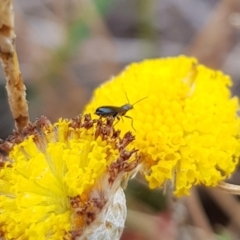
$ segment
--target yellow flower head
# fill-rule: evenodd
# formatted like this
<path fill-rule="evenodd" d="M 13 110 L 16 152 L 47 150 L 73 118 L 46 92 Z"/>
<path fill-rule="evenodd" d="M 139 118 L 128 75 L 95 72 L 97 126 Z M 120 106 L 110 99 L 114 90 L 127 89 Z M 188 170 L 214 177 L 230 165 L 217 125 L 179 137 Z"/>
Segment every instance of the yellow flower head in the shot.
<path fill-rule="evenodd" d="M 132 120 L 120 115 L 121 120 L 115 126 L 123 131 L 131 130 L 137 135 L 134 144 L 140 151 L 142 155 L 143 170 L 151 188 L 162 186 L 166 181 L 171 179 L 174 183 L 176 195 L 180 196 L 189 193 L 189 189 L 194 185 L 201 184 L 208 186 L 213 186 L 230 175 L 234 170 L 238 161 L 240 147 L 239 136 L 240 124 L 237 112 L 239 106 L 237 97 L 232 97 L 229 88 L 232 83 L 229 77 L 219 71 L 215 71 L 197 63 L 197 59 L 181 56 L 172 58 L 148 60 L 130 65 L 121 74 L 107 82 L 95 90 L 93 99 L 87 107 L 85 112 L 93 114 L 99 106 L 119 106 L 118 112 L 123 113 L 123 105 L 128 103 L 127 97 L 131 104 L 147 96 L 126 113 Z"/>
<path fill-rule="evenodd" d="M 128 131 L 123 137 L 119 136 L 120 132 L 113 129 L 112 120 L 107 120 L 105 124 L 100 120 L 93 120 L 88 114 L 84 117 L 79 116 L 71 120 L 63 119 L 52 125 L 49 120 L 43 117 L 25 129 L 24 137 L 16 133 L 0 145 L 7 154 L 7 158 L 2 157 L 0 163 L 0 235 L 7 239 L 72 239 L 78 236 L 85 237 L 96 236 L 101 233 L 104 239 L 117 239 L 124 225 L 126 214 L 125 198 L 120 186 L 121 180 L 132 172 L 137 166 L 139 157 L 136 150 L 129 148 L 128 144 L 135 139 Z M 111 233 L 106 232 L 111 230 Z"/>

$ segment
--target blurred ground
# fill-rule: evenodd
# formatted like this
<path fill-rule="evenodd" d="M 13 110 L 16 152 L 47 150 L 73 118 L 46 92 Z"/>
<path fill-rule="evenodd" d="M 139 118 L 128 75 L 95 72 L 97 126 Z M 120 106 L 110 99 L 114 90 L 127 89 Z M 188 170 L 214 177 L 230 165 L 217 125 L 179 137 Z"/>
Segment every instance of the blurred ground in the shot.
<path fill-rule="evenodd" d="M 132 0 L 90 0 L 86 1 L 80 0 L 57 1 L 43 0 L 30 1 L 26 0 L 15 1 L 16 27 L 17 38 L 16 42 L 22 74 L 28 89 L 28 96 L 31 120 L 43 114 L 48 116 L 53 121 L 60 117 L 73 117 L 79 113 L 90 98 L 93 89 L 104 81 L 119 73 L 128 63 L 145 59 L 185 54 L 198 57 L 201 62 L 216 69 L 222 69 L 233 78 L 235 85 L 233 89 L 233 94 L 240 94 L 240 1 L 232 0 Z M 155 223 L 157 227 L 153 228 L 148 232 L 140 231 L 141 225 L 133 226 L 134 221 L 129 220 L 130 231 L 126 227 L 126 232 L 122 239 L 177 239 L 176 230 L 170 216 L 158 210 L 149 210 L 149 206 L 153 206 L 153 202 L 148 203 L 144 200 L 146 207 L 145 212 L 152 214 L 143 217 Z M 4 138 L 13 130 L 13 121 L 7 103 L 5 88 L 5 81 L 1 67 L 0 72 L 0 137 Z M 178 235 L 178 239 L 206 239 L 202 233 L 198 233 L 198 237 L 189 234 L 193 231 L 184 219 L 185 228 L 184 233 Z M 166 221 L 170 227 L 168 235 L 164 235 L 161 225 L 166 229 Z M 239 226 L 234 228 L 235 239 L 240 239 Z M 223 239 L 232 239 L 227 229 L 227 234 L 222 234 Z M 142 218 L 142 204 L 136 210 Z M 139 202 L 133 201 L 133 205 L 138 206 Z M 135 212 L 131 212 L 129 217 L 134 216 Z M 183 210 L 180 215 L 187 211 Z M 158 232 L 153 233 L 157 228 Z"/>

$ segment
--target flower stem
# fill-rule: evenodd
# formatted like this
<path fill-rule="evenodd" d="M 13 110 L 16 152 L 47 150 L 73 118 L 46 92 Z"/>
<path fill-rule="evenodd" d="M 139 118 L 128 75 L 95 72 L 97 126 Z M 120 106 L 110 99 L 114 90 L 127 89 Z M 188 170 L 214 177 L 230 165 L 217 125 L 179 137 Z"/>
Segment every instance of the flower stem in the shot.
<path fill-rule="evenodd" d="M 12 0 L 0 0 L 0 57 L 4 71 L 7 82 L 6 81 L 6 86 L 10 108 L 15 122 L 16 128 L 20 133 L 29 121 L 28 106 L 26 99 L 26 88 L 23 81 L 19 67 L 18 58 L 15 47 L 14 17 L 13 13 L 12 4 Z"/>

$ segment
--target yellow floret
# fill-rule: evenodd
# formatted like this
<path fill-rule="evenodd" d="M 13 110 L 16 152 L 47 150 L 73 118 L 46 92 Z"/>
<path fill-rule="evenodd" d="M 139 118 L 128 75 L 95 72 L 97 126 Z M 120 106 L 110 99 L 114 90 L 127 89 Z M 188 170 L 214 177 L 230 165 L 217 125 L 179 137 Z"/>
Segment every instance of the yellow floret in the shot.
<path fill-rule="evenodd" d="M 133 169 L 127 169 L 127 166 L 136 161 L 136 150 L 130 151 L 118 148 L 119 142 L 122 141 L 114 131 L 111 124 L 104 124 L 100 121 L 95 123 L 90 119 L 89 121 L 77 118 L 73 120 L 60 120 L 53 125 L 40 120 L 39 123 L 44 125 L 42 131 L 38 131 L 39 126 L 30 125 L 28 136 L 20 142 L 21 136 L 15 136 L 15 140 L 4 165 L 0 167 L 0 235 L 7 239 L 32 239 L 36 240 L 51 239 L 73 239 L 74 234 L 80 236 L 86 227 L 92 223 L 99 213 L 118 188 L 122 179 L 118 179 L 118 173 L 122 177 Z M 129 134 L 123 139 L 129 144 L 134 138 Z M 121 154 L 129 154 L 121 161 Z M 125 163 L 126 168 L 120 168 Z M 5 146 L 11 145 L 6 141 Z"/>
<path fill-rule="evenodd" d="M 99 106 L 122 106 L 128 102 L 126 93 L 131 105 L 142 98 L 148 97 L 135 105 L 133 110 L 129 110 L 126 115 L 132 117 L 134 130 L 131 125 L 131 119 L 121 117 L 125 121 L 118 121 L 116 127 L 124 131 L 131 130 L 137 135 L 134 144 L 142 153 L 143 170 L 151 188 L 162 186 L 167 179 L 175 182 L 175 194 L 179 196 L 189 193 L 190 188 L 194 185 L 201 184 L 208 186 L 215 186 L 230 175 L 234 170 L 238 162 L 240 147 L 239 137 L 240 123 L 237 114 L 239 107 L 238 99 L 232 96 L 229 88 L 232 84 L 231 79 L 219 71 L 215 71 L 197 63 L 197 59 L 181 56 L 172 58 L 148 60 L 130 65 L 120 74 L 95 90 L 93 99 L 84 111 L 93 114 Z"/>

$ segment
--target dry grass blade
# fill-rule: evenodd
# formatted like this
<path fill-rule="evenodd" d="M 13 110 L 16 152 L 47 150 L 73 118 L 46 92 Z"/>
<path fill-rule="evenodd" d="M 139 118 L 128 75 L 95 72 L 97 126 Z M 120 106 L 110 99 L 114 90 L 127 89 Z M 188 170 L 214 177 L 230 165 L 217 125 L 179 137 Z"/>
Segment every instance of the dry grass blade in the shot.
<path fill-rule="evenodd" d="M 236 32 L 236 28 L 233 26 L 229 20 L 232 15 L 240 10 L 240 2 L 233 0 L 221 0 L 218 4 L 211 16 L 205 27 L 201 30 L 194 40 L 186 50 L 186 54 L 197 57 L 199 61 L 205 64 L 210 67 L 216 68 L 220 68 L 225 60 L 227 55 L 232 47 L 234 46 Z"/>
<path fill-rule="evenodd" d="M 218 184 L 218 188 L 232 194 L 236 195 L 240 195 L 240 186 L 238 185 L 231 184 L 223 182 L 222 182 Z"/>
<path fill-rule="evenodd" d="M 6 87 L 8 95 L 8 99 L 10 107 L 15 123 L 17 129 L 20 133 L 27 124 L 29 122 L 28 107 L 26 99 L 26 88 L 23 81 L 19 67 L 18 59 L 17 54 L 15 48 L 15 43 L 14 20 L 13 9 L 11 0 L 0 0 L 0 56 L 6 79 L 7 79 Z"/>

